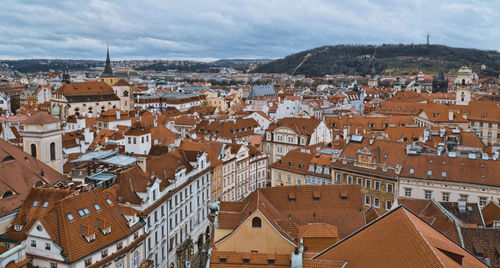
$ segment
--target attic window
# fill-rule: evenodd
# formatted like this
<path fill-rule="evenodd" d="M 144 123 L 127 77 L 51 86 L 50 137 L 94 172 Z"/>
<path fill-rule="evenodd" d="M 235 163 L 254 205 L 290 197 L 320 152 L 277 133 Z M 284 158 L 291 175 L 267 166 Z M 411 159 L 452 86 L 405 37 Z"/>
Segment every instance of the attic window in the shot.
<path fill-rule="evenodd" d="M 473 245 L 474 251 L 476 256 L 481 257 L 483 256 L 483 249 L 480 244 L 476 242 L 477 243 L 473 243 Z"/>
<path fill-rule="evenodd" d="M 39 202 L 38 200 L 35 200 L 33 204 L 33 207 L 37 207 L 37 206 Z"/>
<path fill-rule="evenodd" d="M 320 192 L 316 191 L 313 192 L 313 197 L 314 201 L 319 201 L 320 199 Z"/>
<path fill-rule="evenodd" d="M 100 206 L 98 204 L 94 204 L 94 209 L 95 207 L 96 211 L 99 211 L 100 210 Z"/>
<path fill-rule="evenodd" d="M 15 224 L 14 229 L 16 232 L 20 232 L 22 230 L 23 226 L 24 225 L 16 225 Z"/>
<path fill-rule="evenodd" d="M 443 171 L 442 173 L 442 177 L 445 178 L 446 178 L 447 174 L 447 173 Z"/>
<path fill-rule="evenodd" d="M 67 213 L 67 218 L 71 221 L 75 220 L 74 219 L 73 215 L 69 213 L 68 215 Z"/>
<path fill-rule="evenodd" d="M 409 172 L 410 174 L 414 174 L 414 170 L 415 172 L 414 168 L 410 168 Z"/>
<path fill-rule="evenodd" d="M 346 191 L 341 191 L 340 196 L 342 200 L 347 200 L 348 194 L 348 192 Z"/>
<path fill-rule="evenodd" d="M 50 202 L 46 201 L 43 203 L 43 208 L 47 208 L 47 207 L 49 203 Z"/>
<path fill-rule="evenodd" d="M 428 176 L 431 176 L 432 174 L 432 170 L 428 170 L 427 173 Z"/>
<path fill-rule="evenodd" d="M 87 215 L 90 214 L 89 210 L 86 208 L 78 210 L 79 215 L 82 217 Z"/>
<path fill-rule="evenodd" d="M 294 202 L 296 201 L 296 197 L 295 193 L 292 192 L 288 194 L 288 201 L 290 202 Z"/>
<path fill-rule="evenodd" d="M 110 199 L 106 199 L 106 202 L 110 205 L 112 205 L 113 204 L 111 200 Z"/>

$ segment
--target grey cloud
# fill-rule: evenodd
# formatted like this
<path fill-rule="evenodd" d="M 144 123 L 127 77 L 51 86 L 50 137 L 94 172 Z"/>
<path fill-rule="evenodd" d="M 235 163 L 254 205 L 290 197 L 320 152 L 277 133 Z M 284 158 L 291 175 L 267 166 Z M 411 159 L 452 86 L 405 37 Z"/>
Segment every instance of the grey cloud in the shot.
<path fill-rule="evenodd" d="M 0 56 L 5 57 L 28 58 L 86 58 L 103 59 L 107 40 L 111 43 L 112 59 L 151 58 L 195 58 L 280 57 L 302 50 L 324 45 L 344 43 L 360 44 L 403 43 L 424 43 L 427 32 L 431 33 L 431 42 L 455 46 L 499 50 L 500 32 L 496 30 L 500 26 L 495 14 L 500 6 L 498 1 L 483 1 L 447 0 L 443 1 L 385 0 L 381 1 L 355 0 L 326 1 L 318 0 L 245 0 L 233 1 L 227 0 L 211 1 L 197 0 L 175 1 L 171 0 L 163 1 L 150 0 L 141 2 L 129 0 L 113 1 L 108 0 L 24 1 L 7 0 L 2 2 L 0 13 Z"/>

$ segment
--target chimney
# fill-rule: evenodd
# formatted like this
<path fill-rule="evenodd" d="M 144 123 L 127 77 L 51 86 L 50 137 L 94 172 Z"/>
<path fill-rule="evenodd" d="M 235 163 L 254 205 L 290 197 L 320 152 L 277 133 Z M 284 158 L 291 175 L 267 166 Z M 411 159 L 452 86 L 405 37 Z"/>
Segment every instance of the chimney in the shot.
<path fill-rule="evenodd" d="M 122 111 L 118 110 L 116 112 L 116 119 L 119 120 L 120 120 L 120 114 L 121 116 L 120 112 Z"/>
<path fill-rule="evenodd" d="M 466 212 L 466 201 L 464 200 L 459 200 L 458 203 L 458 209 L 461 214 L 465 214 Z"/>

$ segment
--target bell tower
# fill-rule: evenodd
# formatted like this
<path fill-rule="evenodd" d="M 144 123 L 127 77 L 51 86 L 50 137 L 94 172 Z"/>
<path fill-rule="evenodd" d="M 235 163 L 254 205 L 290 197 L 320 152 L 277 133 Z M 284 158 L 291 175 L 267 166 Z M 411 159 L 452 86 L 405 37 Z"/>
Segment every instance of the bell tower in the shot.
<path fill-rule="evenodd" d="M 111 65 L 110 57 L 109 52 L 109 45 L 107 45 L 107 54 L 106 61 L 103 73 L 102 74 L 100 77 L 100 81 L 105 83 L 109 85 L 110 86 L 114 86 L 112 85 L 119 81 L 118 80 L 117 76 L 114 76 L 113 73 Z"/>
<path fill-rule="evenodd" d="M 63 130 L 61 127 L 61 123 L 59 119 L 45 112 L 40 112 L 28 118 L 24 123 L 24 129 L 19 133 L 23 138 L 23 150 L 52 168 L 62 174 L 63 170 L 62 136 Z"/>

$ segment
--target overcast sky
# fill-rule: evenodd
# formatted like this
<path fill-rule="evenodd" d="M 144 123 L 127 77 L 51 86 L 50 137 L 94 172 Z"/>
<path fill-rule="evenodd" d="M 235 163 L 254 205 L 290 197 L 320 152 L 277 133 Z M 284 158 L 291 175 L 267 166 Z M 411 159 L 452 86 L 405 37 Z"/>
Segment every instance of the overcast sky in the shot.
<path fill-rule="evenodd" d="M 0 58 L 48 58 L 101 59 L 105 57 L 106 41 L 109 41 L 112 60 L 133 59 L 226 58 L 278 58 L 303 50 L 325 45 L 346 44 L 424 43 L 429 31 L 431 43 L 462 47 L 500 50 L 500 1 L 446 0 L 397 0 L 393 1 L 357 0 L 324 1 L 316 0 L 299 1 L 291 0 L 162 0 L 155 1 L 119 0 L 58 0 L 28 1 L 2 0 L 0 11 Z"/>

